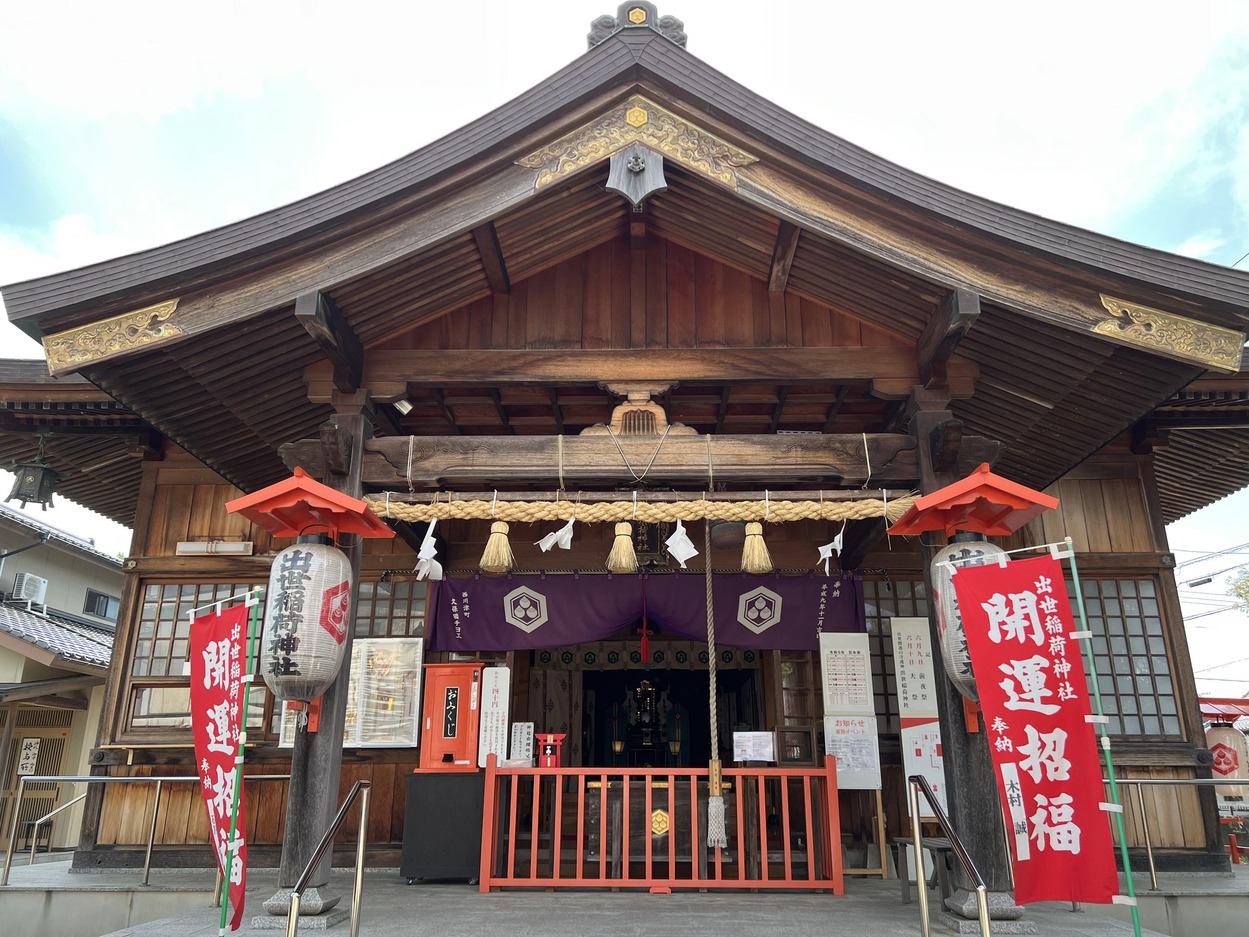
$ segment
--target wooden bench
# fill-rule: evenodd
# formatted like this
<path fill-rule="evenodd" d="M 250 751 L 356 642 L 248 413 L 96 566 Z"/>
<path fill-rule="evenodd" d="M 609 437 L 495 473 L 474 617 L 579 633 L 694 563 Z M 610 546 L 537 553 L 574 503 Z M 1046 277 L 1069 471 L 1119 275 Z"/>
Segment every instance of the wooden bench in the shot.
<path fill-rule="evenodd" d="M 922 837 L 921 842 L 921 855 L 917 857 L 915 865 L 918 883 L 923 877 L 923 850 L 931 853 L 934 868 L 932 879 L 925 884 L 929 887 L 939 885 L 943 900 L 952 894 L 949 871 L 949 864 L 953 855 L 953 848 L 949 839 L 942 837 Z M 910 903 L 909 858 L 915 841 L 908 837 L 893 840 L 897 855 L 897 871 L 900 884 L 902 903 Z"/>

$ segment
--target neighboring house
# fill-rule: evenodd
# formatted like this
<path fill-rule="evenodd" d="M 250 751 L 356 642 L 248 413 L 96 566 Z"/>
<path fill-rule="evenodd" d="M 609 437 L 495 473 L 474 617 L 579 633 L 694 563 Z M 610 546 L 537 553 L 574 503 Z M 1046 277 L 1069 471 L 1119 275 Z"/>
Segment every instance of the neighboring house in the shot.
<path fill-rule="evenodd" d="M 0 850 L 6 848 L 17 786 L 22 774 L 87 774 L 89 754 L 98 730 L 103 682 L 110 660 L 123 578 L 120 560 L 95 548 L 93 544 L 0 504 L 0 726 Z M 18 843 L 27 846 L 25 825 L 78 793 L 69 785 L 30 785 L 19 816 Z M 76 844 L 82 807 L 76 806 L 56 817 L 42 842 L 57 848 Z"/>

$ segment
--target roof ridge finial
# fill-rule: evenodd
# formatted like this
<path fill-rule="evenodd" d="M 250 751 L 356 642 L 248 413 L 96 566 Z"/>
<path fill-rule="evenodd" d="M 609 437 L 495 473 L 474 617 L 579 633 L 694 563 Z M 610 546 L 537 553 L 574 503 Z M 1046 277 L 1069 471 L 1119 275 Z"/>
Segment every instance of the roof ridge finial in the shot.
<path fill-rule="evenodd" d="M 645 0 L 635 0 L 620 5 L 615 17 L 605 14 L 594 20 L 587 38 L 589 48 L 593 48 L 623 29 L 650 28 L 684 49 L 687 39 L 682 21 L 671 15 L 659 16 L 655 5 Z"/>

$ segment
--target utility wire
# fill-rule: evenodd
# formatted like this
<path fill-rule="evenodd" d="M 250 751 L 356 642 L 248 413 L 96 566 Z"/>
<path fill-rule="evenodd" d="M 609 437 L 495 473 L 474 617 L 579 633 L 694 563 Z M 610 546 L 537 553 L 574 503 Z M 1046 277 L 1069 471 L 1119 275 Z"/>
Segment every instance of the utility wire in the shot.
<path fill-rule="evenodd" d="M 1238 260 L 1231 265 L 1232 269 L 1237 266 L 1247 258 L 1249 258 L 1249 252 L 1244 253 Z"/>

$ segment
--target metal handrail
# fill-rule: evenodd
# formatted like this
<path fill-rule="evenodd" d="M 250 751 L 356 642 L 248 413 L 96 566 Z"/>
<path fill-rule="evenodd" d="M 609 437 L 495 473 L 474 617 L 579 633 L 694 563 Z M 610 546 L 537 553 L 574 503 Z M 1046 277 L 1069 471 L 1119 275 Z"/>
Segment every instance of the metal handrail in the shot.
<path fill-rule="evenodd" d="M 2 874 L 0 874 L 0 888 L 8 885 L 17 832 L 21 806 L 27 783 L 156 783 L 156 793 L 153 804 L 153 811 L 145 853 L 142 884 L 149 884 L 152 852 L 160 806 L 163 783 L 200 783 L 199 775 L 162 777 L 144 776 L 96 776 L 64 775 L 42 776 L 28 775 L 20 778 L 14 803 Z M 244 775 L 244 781 L 279 780 L 289 780 L 290 774 L 282 775 Z"/>
<path fill-rule="evenodd" d="M 30 835 L 31 845 L 31 852 L 28 866 L 35 863 L 38 838 L 38 830 L 40 826 L 62 811 L 71 807 L 85 799 L 88 792 L 84 792 L 66 803 L 54 809 L 49 813 L 33 822 Z"/>
<path fill-rule="evenodd" d="M 372 783 L 368 780 L 357 780 L 343 802 L 337 814 L 315 849 L 310 859 L 291 892 L 288 913 L 287 937 L 296 937 L 301 896 L 308 882 L 333 840 L 357 795 L 361 795 L 361 808 L 356 851 L 355 871 L 351 909 L 350 937 L 359 937 L 359 913 L 362 894 L 365 848 L 367 839 L 368 810 Z"/>
<path fill-rule="evenodd" d="M 921 937 L 931 937 L 927 890 L 924 880 L 923 854 L 918 795 L 922 792 L 938 823 L 945 834 L 966 875 L 974 883 L 977 897 L 979 922 L 982 937 L 990 937 L 990 929 L 987 900 L 987 889 L 983 879 L 949 822 L 926 778 L 921 775 L 913 775 L 908 778 L 911 820 L 921 916 Z M 907 875 L 907 870 L 901 868 L 898 874 Z"/>
<path fill-rule="evenodd" d="M 1223 779 L 1204 779 L 1200 778 L 1178 779 L 1148 778 L 1137 779 L 1120 777 L 1115 779 L 1118 785 L 1135 785 L 1138 810 L 1150 874 L 1151 890 L 1158 891 L 1159 885 L 1150 834 L 1148 818 L 1142 789 L 1144 785 L 1201 786 L 1235 786 L 1237 782 Z M 1110 783 L 1108 778 L 1103 778 L 1103 783 Z"/>

